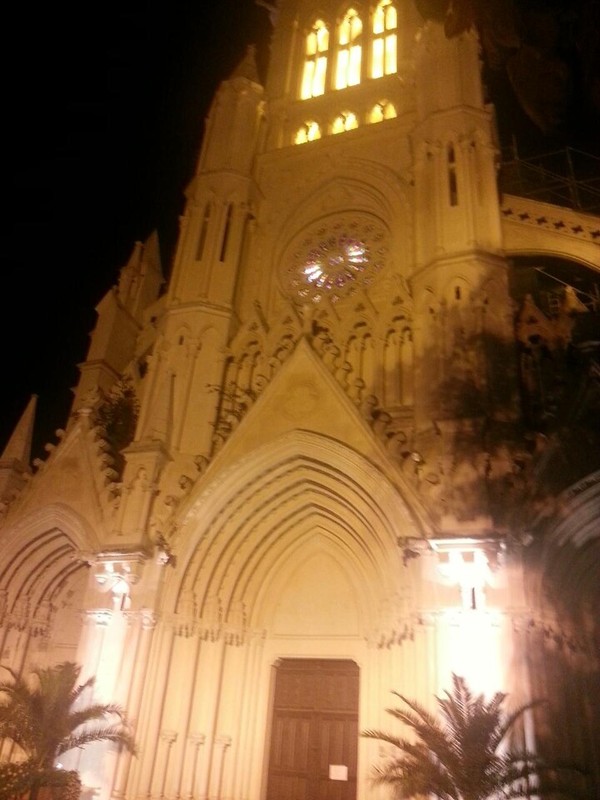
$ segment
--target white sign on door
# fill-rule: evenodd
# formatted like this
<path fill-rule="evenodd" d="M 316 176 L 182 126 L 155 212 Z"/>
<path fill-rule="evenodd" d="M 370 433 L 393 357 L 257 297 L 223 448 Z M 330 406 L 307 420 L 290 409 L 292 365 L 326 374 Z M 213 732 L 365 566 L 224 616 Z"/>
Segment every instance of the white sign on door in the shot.
<path fill-rule="evenodd" d="M 348 767 L 345 765 L 329 765 L 329 780 L 348 781 Z"/>

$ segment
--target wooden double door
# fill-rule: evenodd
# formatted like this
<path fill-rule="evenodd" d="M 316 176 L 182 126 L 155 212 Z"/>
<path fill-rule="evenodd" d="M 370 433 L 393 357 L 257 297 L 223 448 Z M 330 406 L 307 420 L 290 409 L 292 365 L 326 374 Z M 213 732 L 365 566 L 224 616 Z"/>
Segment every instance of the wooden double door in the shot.
<path fill-rule="evenodd" d="M 358 734 L 359 668 L 353 661 L 320 659 L 282 659 L 277 667 L 274 697 L 267 791 L 267 800 L 356 800 L 356 782 Z"/>

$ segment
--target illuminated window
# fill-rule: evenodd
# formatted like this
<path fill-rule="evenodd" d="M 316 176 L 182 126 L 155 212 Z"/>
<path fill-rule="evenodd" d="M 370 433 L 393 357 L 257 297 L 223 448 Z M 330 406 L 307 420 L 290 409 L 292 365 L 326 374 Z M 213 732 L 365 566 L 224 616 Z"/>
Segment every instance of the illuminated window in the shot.
<path fill-rule="evenodd" d="M 291 243 L 282 261 L 283 267 L 282 277 L 286 293 L 298 301 L 319 303 L 327 297 L 334 303 L 345 295 L 351 294 L 360 287 L 370 286 L 387 260 L 388 248 L 387 232 L 375 218 L 365 214 L 354 214 L 342 217 L 337 215 L 319 220 L 299 233 Z"/>
<path fill-rule="evenodd" d="M 356 115 L 352 112 L 348 111 L 344 111 L 336 117 L 332 124 L 331 131 L 334 134 L 354 129 L 358 127 L 358 121 Z"/>
<path fill-rule="evenodd" d="M 395 106 L 390 102 L 383 100 L 376 104 L 371 110 L 369 114 L 369 122 L 373 123 L 393 118 L 397 116 Z"/>
<path fill-rule="evenodd" d="M 391 0 L 381 0 L 374 12 L 373 21 L 373 34 L 371 68 L 371 77 L 376 78 L 397 72 L 397 12 Z"/>
<path fill-rule="evenodd" d="M 338 46 L 335 88 L 340 89 L 360 83 L 361 63 L 361 45 L 362 23 L 355 9 L 348 9 L 338 30 Z"/>
<path fill-rule="evenodd" d="M 319 124 L 314 121 L 307 121 L 297 130 L 294 140 L 295 145 L 318 139 L 321 137 L 321 132 Z"/>
<path fill-rule="evenodd" d="M 327 65 L 327 53 L 329 45 L 329 32 L 323 20 L 317 20 L 306 39 L 305 58 L 304 68 L 300 95 L 302 99 L 318 96 L 324 94 Z"/>

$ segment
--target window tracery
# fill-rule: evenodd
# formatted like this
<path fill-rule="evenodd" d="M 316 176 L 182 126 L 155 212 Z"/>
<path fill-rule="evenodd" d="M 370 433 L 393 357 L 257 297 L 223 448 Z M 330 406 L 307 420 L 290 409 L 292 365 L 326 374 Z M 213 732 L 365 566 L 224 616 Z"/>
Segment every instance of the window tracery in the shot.
<path fill-rule="evenodd" d="M 359 85 L 365 76 L 375 79 L 396 73 L 398 68 L 398 12 L 394 0 L 378 0 L 373 11 L 364 23 L 356 7 L 348 7 L 338 23 L 321 17 L 314 21 L 306 36 L 302 55 L 303 63 L 300 87 L 300 100 L 308 100 L 324 95 L 327 90 L 342 90 Z M 364 117 L 368 122 L 375 122 L 397 117 L 396 106 L 388 100 L 382 100 L 371 108 Z M 292 135 L 292 142 L 299 144 L 319 138 L 324 134 L 321 128 L 314 120 L 304 122 Z M 344 119 L 341 114 L 329 129 L 328 133 L 337 133 L 357 127 L 358 121 L 355 115 L 347 114 Z"/>
<path fill-rule="evenodd" d="M 325 90 L 329 43 L 329 31 L 323 20 L 319 19 L 314 24 L 306 39 L 304 67 L 300 94 L 302 100 L 322 95 Z"/>
<path fill-rule="evenodd" d="M 293 240 L 282 260 L 286 265 L 282 275 L 286 293 L 301 302 L 311 301 L 317 304 L 327 296 L 335 303 L 343 294 L 351 293 L 360 286 L 369 286 L 385 261 L 388 249 L 386 231 L 371 215 L 354 214 L 350 216 L 337 216 L 320 221 L 302 232 Z"/>
<path fill-rule="evenodd" d="M 394 104 L 386 100 L 382 100 L 374 105 L 369 113 L 368 120 L 372 123 L 378 122 L 389 119 L 395 118 L 397 114 Z"/>
<path fill-rule="evenodd" d="M 298 129 L 294 138 L 294 143 L 297 144 L 305 143 L 311 141 L 321 138 L 321 131 L 320 126 L 316 121 L 312 120 L 306 122 Z"/>
<path fill-rule="evenodd" d="M 340 89 L 359 84 L 361 79 L 362 33 L 362 22 L 355 9 L 350 8 L 346 13 L 338 29 L 338 37 L 337 42 L 338 46 L 336 67 L 335 88 Z"/>
<path fill-rule="evenodd" d="M 358 120 L 355 113 L 349 111 L 344 111 L 337 116 L 334 120 L 331 127 L 331 132 L 334 134 L 340 133 L 346 131 L 352 130 L 358 127 Z"/>
<path fill-rule="evenodd" d="M 371 77 L 376 78 L 395 73 L 397 69 L 397 11 L 391 0 L 381 0 L 375 10 L 373 17 L 372 31 L 371 66 Z"/>

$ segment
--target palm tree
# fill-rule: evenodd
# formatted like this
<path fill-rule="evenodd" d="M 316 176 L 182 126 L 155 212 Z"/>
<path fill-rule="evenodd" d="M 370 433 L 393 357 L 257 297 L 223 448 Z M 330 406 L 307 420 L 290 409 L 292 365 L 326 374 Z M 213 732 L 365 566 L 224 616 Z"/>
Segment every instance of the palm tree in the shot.
<path fill-rule="evenodd" d="M 507 694 L 498 692 L 487 702 L 482 695 L 473 695 L 462 677 L 452 674 L 452 690 L 436 700 L 440 715 L 436 717 L 415 701 L 393 691 L 406 707 L 385 710 L 412 730 L 416 736 L 411 740 L 378 730 L 366 730 L 361 735 L 391 744 L 398 752 L 374 769 L 374 783 L 392 785 L 395 798 L 405 800 L 422 796 L 433 796 L 442 800 L 486 800 L 493 798 L 528 798 L 540 794 L 544 797 L 564 797 L 563 788 L 573 789 L 571 784 L 561 785 L 558 774 L 563 767 L 551 769 L 539 756 L 524 749 L 514 749 L 504 746 L 516 722 L 531 708 L 538 705 L 540 701 L 529 702 L 506 715 L 502 709 Z"/>
<path fill-rule="evenodd" d="M 64 662 L 55 666 L 33 669 L 30 681 L 26 680 L 8 667 L 1 667 L 11 675 L 10 680 L 0 682 L 0 738 L 11 740 L 16 745 L 27 755 L 33 772 L 52 770 L 58 757 L 75 748 L 81 748 L 93 742 L 111 741 L 126 747 L 130 752 L 135 753 L 134 741 L 127 729 L 124 713 L 119 705 L 94 703 L 85 706 L 81 702 L 87 690 L 93 687 L 96 678 L 92 677 L 78 684 L 81 667 L 73 662 Z"/>

